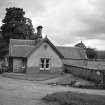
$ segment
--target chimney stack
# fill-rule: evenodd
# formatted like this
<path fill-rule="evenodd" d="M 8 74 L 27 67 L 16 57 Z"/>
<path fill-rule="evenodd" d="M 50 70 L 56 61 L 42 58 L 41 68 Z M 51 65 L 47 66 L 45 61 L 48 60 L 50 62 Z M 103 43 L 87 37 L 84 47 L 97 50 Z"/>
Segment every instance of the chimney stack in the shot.
<path fill-rule="evenodd" d="M 37 29 L 37 38 L 42 38 L 42 29 L 43 27 L 42 26 L 38 26 Z"/>

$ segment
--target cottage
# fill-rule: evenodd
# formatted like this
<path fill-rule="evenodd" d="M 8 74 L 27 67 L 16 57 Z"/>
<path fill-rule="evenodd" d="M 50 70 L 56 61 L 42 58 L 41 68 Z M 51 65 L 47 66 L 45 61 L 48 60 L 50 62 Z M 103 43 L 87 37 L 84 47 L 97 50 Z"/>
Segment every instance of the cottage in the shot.
<path fill-rule="evenodd" d="M 36 38 L 33 40 L 26 40 L 14 39 L 10 39 L 9 52 L 9 65 L 11 72 L 15 72 L 22 73 L 32 74 L 42 72 L 62 72 L 63 68 L 63 64 L 66 63 L 75 64 L 81 65 L 79 64 L 84 65 L 83 59 L 87 59 L 85 52 L 83 49 L 75 47 L 68 47 L 54 46 L 54 45 L 47 37 L 43 38 L 42 37 L 42 28 L 40 25 L 37 29 L 37 38 Z"/>

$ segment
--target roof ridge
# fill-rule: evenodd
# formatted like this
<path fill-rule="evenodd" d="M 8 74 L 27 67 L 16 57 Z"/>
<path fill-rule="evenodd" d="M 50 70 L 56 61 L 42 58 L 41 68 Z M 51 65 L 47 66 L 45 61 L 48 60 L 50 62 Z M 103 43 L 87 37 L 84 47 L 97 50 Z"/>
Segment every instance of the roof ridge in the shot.
<path fill-rule="evenodd" d="M 15 42 L 15 40 L 20 41 L 35 41 L 35 40 L 23 39 L 12 39 L 11 37 L 10 41 L 14 40 Z"/>
<path fill-rule="evenodd" d="M 20 45 L 16 44 L 12 46 L 25 46 L 34 47 L 34 45 Z"/>
<path fill-rule="evenodd" d="M 55 46 L 57 47 L 68 48 L 80 49 L 82 48 L 76 47 L 72 46 L 74 47 L 70 46 Z"/>
<path fill-rule="evenodd" d="M 73 47 L 71 46 L 55 46 L 58 47 Z"/>

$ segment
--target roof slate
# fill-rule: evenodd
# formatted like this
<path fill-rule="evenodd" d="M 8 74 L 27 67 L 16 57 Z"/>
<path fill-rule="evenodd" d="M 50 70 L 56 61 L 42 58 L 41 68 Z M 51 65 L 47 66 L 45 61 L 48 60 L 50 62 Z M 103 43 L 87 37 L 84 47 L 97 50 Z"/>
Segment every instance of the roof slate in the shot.
<path fill-rule="evenodd" d="M 57 48 L 61 53 L 64 57 L 64 58 L 71 59 L 87 59 L 87 57 L 85 52 L 86 51 L 80 48 L 72 47 L 67 47 L 57 46 Z"/>
<path fill-rule="evenodd" d="M 15 57 L 26 57 L 27 53 L 31 51 L 34 47 L 35 46 L 23 45 L 13 45 L 11 51 L 10 56 Z"/>
<path fill-rule="evenodd" d="M 9 56 L 16 57 L 27 57 L 27 55 L 35 49 L 38 45 L 39 44 L 40 46 L 41 41 L 43 44 L 43 40 L 48 41 L 48 42 L 59 55 L 61 54 L 66 59 L 87 59 L 87 58 L 86 54 L 84 50 L 76 47 L 68 47 L 56 46 L 56 47 L 50 42 L 49 42 L 48 38 L 47 40 L 45 39 L 42 40 L 37 42 L 34 40 L 22 40 L 18 39 L 20 40 L 15 39 L 11 39 L 10 41 L 9 52 Z"/>
<path fill-rule="evenodd" d="M 35 42 L 37 41 L 33 40 L 28 40 L 16 39 L 10 39 L 10 44 L 13 45 L 35 45 Z"/>
<path fill-rule="evenodd" d="M 9 56 L 16 57 L 26 57 L 27 53 L 28 53 L 37 45 L 38 41 L 33 40 L 29 40 L 15 39 L 10 39 L 9 52 Z"/>

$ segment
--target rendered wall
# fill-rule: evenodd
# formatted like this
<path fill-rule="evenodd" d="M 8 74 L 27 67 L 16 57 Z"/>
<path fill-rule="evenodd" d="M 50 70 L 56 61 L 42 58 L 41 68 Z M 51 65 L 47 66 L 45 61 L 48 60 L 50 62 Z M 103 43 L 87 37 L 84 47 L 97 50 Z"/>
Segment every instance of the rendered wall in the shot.
<path fill-rule="evenodd" d="M 62 61 L 60 57 L 58 55 L 49 45 L 50 44 L 44 43 L 38 48 L 28 57 L 27 62 L 27 69 L 30 70 L 28 69 L 33 68 L 34 72 L 36 70 L 37 71 L 36 67 L 37 69 L 38 67 L 39 72 L 40 70 L 40 58 L 50 58 L 50 70 L 51 72 L 55 72 L 55 69 L 52 68 L 63 68 L 62 67 Z M 44 47 L 47 46 L 46 48 Z M 62 71 L 61 69 L 59 70 Z"/>

